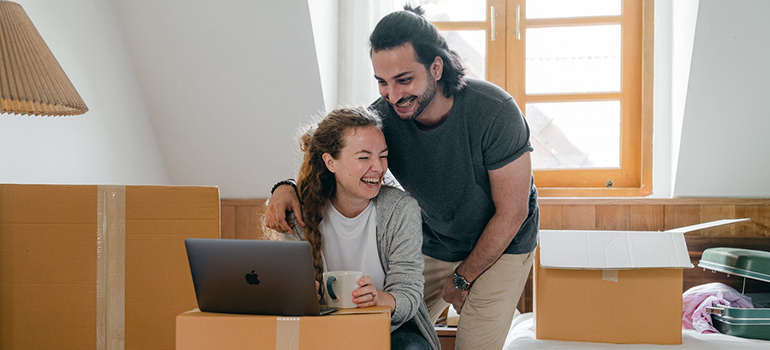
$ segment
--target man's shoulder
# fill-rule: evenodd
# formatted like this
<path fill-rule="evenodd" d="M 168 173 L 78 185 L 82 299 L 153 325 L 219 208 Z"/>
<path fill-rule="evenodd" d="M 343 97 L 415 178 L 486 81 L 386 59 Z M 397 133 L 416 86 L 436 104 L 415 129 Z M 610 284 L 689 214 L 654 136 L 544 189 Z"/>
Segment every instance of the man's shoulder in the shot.
<path fill-rule="evenodd" d="M 471 79 L 467 79 L 467 84 L 455 101 L 458 115 L 464 115 L 473 116 L 472 120 L 474 125 L 481 127 L 493 125 L 493 120 L 501 114 L 506 114 L 512 112 L 519 113 L 514 100 L 506 91 L 491 83 L 486 81 Z"/>
<path fill-rule="evenodd" d="M 458 93 L 464 94 L 469 97 L 470 101 L 488 100 L 490 102 L 503 102 L 512 99 L 511 95 L 501 88 L 494 84 L 487 81 L 467 78 L 466 81 L 466 86 Z"/>

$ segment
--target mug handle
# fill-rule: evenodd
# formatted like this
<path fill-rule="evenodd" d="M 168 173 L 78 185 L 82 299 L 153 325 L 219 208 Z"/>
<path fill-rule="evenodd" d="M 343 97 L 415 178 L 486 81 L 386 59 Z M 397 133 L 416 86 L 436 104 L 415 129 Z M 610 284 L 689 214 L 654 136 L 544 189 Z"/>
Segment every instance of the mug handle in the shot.
<path fill-rule="evenodd" d="M 332 276 L 331 276 L 327 278 L 326 283 L 327 290 L 330 298 L 334 300 L 338 299 L 334 292 L 332 286 L 332 282 L 336 281 L 336 277 Z"/>

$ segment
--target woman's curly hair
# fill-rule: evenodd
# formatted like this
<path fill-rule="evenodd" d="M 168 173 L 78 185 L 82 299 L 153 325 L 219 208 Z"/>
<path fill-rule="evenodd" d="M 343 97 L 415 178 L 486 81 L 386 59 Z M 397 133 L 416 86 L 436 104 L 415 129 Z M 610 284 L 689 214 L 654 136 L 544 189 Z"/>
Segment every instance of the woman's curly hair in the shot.
<path fill-rule="evenodd" d="M 311 244 L 316 272 L 316 279 L 320 281 L 322 277 L 323 269 L 321 257 L 322 236 L 319 228 L 327 205 L 336 192 L 336 182 L 335 175 L 328 170 L 322 157 L 326 152 L 336 159 L 344 146 L 344 138 L 350 129 L 374 126 L 382 130 L 382 122 L 376 111 L 361 107 L 336 108 L 314 125 L 308 128 L 299 138 L 301 150 L 304 154 L 297 181 L 297 189 L 302 208 L 303 219 L 305 223 L 304 238 Z"/>

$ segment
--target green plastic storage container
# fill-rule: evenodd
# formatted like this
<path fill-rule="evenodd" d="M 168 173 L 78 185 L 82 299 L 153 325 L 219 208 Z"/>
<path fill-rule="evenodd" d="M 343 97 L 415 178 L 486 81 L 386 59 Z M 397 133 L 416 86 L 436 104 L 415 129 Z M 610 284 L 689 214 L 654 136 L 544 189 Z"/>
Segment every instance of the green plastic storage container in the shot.
<path fill-rule="evenodd" d="M 764 293 L 760 294 L 745 294 L 751 298 L 755 308 L 751 309 L 720 306 L 706 309 L 712 313 L 712 320 L 714 327 L 722 333 L 745 338 L 770 340 L 770 294 Z M 698 266 L 703 268 L 762 281 L 770 283 L 770 252 L 735 248 L 721 247 L 705 249 Z"/>

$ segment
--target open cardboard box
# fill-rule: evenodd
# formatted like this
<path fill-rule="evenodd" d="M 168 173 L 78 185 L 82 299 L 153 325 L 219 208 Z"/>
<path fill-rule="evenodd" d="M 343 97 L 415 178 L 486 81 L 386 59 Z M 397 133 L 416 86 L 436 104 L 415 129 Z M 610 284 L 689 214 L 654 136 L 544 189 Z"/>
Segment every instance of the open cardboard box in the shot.
<path fill-rule="evenodd" d="M 341 309 L 334 313 L 323 316 L 290 317 L 274 316 L 229 314 L 202 312 L 197 309 L 180 314 L 176 319 L 176 342 L 178 350 L 231 349 L 306 349 L 331 350 L 390 349 L 390 309 L 384 305 L 359 309 Z"/>
<path fill-rule="evenodd" d="M 541 230 L 534 270 L 534 306 L 536 339 L 614 343 L 681 344 L 682 282 L 682 269 L 692 268 L 683 233 L 711 227 L 745 221 L 750 219 L 733 219 L 716 221 L 659 232 L 635 231 Z"/>

